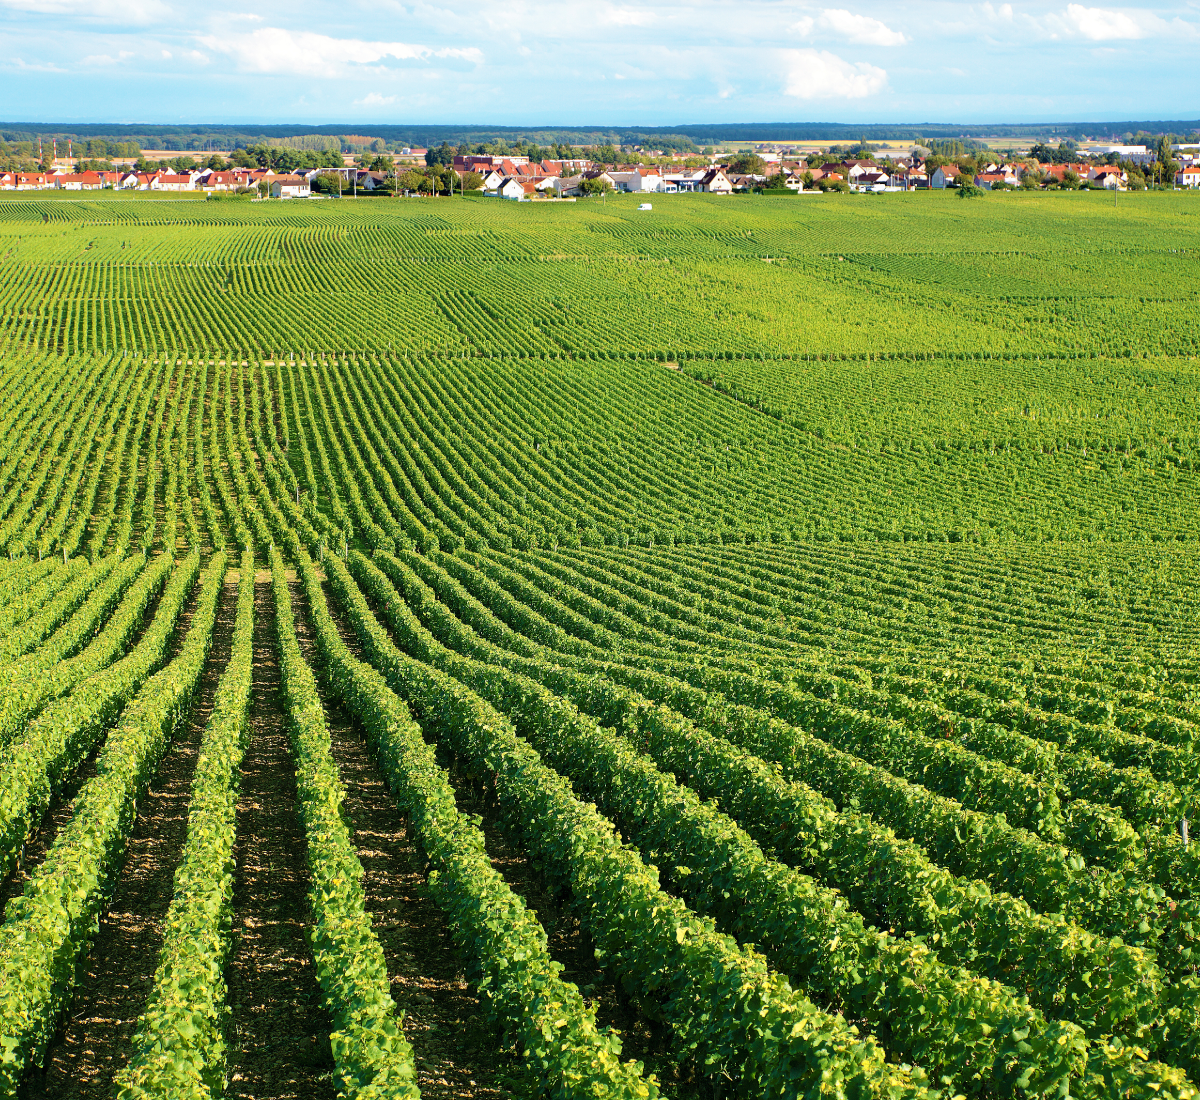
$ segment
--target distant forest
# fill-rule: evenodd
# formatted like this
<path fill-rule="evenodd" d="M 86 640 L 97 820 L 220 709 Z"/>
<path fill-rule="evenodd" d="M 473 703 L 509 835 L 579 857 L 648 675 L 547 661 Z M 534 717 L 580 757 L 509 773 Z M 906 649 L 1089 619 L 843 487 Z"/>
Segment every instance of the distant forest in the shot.
<path fill-rule="evenodd" d="M 557 127 L 553 126 L 510 127 L 475 125 L 393 125 L 358 122 L 338 125 L 162 125 L 105 123 L 87 124 L 0 122 L 0 140 L 11 143 L 61 140 L 130 143 L 144 149 L 163 148 L 196 151 L 223 152 L 258 144 L 311 148 L 323 137 L 331 148 L 340 145 L 344 152 L 361 152 L 373 145 L 427 147 L 446 141 L 458 145 L 504 140 L 517 144 L 562 145 L 644 145 L 683 152 L 723 142 L 785 141 L 917 141 L 924 138 L 1030 137 L 1040 140 L 1095 138 L 1126 139 L 1137 133 L 1190 133 L 1200 129 L 1200 120 L 1137 120 L 1105 122 L 985 125 L 951 124 L 730 123 L 631 128 L 604 126 Z"/>

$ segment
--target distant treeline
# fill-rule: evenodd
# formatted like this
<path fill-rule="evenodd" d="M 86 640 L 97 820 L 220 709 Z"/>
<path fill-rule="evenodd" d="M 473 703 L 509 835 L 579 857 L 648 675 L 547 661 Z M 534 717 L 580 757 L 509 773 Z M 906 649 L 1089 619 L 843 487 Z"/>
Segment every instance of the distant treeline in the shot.
<path fill-rule="evenodd" d="M 1200 129 L 1200 120 L 1146 120 L 1101 122 L 1016 124 L 946 124 L 722 123 L 630 128 L 603 126 L 557 127 L 511 127 L 472 125 L 369 125 L 369 136 L 353 132 L 364 127 L 363 122 L 324 126 L 199 124 L 187 126 L 124 125 L 120 124 L 0 123 L 0 140 L 10 143 L 67 138 L 131 144 L 139 148 L 167 148 L 192 151 L 225 152 L 254 145 L 268 145 L 313 151 L 380 152 L 405 147 L 430 147 L 445 142 L 462 146 L 503 140 L 512 144 L 644 146 L 684 153 L 724 142 L 800 141 L 884 141 L 919 142 L 924 139 L 969 141 L 989 137 L 1025 137 L 1044 142 L 1094 138 L 1127 141 L 1136 135 L 1191 134 Z"/>

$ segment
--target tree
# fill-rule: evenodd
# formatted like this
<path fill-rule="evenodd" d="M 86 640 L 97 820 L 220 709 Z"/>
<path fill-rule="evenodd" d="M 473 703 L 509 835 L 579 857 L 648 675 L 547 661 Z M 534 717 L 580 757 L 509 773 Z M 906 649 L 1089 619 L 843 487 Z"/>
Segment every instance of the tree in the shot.
<path fill-rule="evenodd" d="M 1027 169 L 1021 177 L 1020 186 L 1023 190 L 1035 190 L 1039 188 L 1043 178 L 1042 173 L 1032 169 Z"/>
<path fill-rule="evenodd" d="M 399 189 L 406 192 L 419 191 L 422 189 L 422 184 L 428 180 L 425 174 L 412 169 L 408 169 L 399 175 L 397 182 Z"/>
<path fill-rule="evenodd" d="M 1160 137 L 1155 151 L 1158 168 L 1158 182 L 1163 186 L 1172 187 L 1179 167 L 1175 162 L 1171 145 L 1170 135 L 1165 134 Z"/>
<path fill-rule="evenodd" d="M 1060 184 L 1060 188 L 1068 190 L 1077 190 L 1080 188 L 1081 180 L 1080 176 L 1072 170 L 1068 170 L 1063 174 Z"/>
<path fill-rule="evenodd" d="M 475 171 L 467 171 L 460 178 L 461 187 L 462 191 L 473 191 L 480 190 L 483 185 L 483 176 L 479 173 Z"/>
<path fill-rule="evenodd" d="M 730 160 L 727 170 L 736 174 L 759 175 L 766 174 L 766 163 L 761 156 L 751 153 L 741 153 Z"/>
<path fill-rule="evenodd" d="M 760 191 L 787 191 L 787 177 L 782 171 L 768 176 L 765 182 L 759 185 L 756 189 Z"/>
<path fill-rule="evenodd" d="M 612 183 L 606 179 L 598 177 L 586 178 L 582 180 L 579 186 L 582 193 L 589 196 L 602 195 L 612 191 L 613 187 Z"/>
<path fill-rule="evenodd" d="M 341 179 L 335 172 L 322 172 L 311 180 L 311 190 L 316 193 L 334 196 L 340 196 L 341 190 Z"/>
<path fill-rule="evenodd" d="M 455 150 L 449 145 L 448 141 L 444 141 L 435 149 L 429 149 L 425 156 L 426 166 L 449 166 L 453 164 Z"/>
<path fill-rule="evenodd" d="M 963 198 L 972 198 L 981 196 L 985 193 L 983 189 L 971 183 L 960 177 L 961 182 L 957 191 L 958 197 Z"/>

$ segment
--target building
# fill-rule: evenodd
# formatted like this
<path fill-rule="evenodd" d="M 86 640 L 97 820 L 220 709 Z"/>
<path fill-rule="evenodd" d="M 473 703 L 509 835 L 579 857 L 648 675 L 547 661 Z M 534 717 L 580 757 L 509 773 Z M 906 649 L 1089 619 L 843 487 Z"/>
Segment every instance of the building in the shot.
<path fill-rule="evenodd" d="M 857 175 L 852 176 L 850 185 L 852 190 L 865 191 L 881 191 L 887 189 L 890 185 L 890 177 L 888 172 L 878 169 L 859 171 Z"/>
<path fill-rule="evenodd" d="M 1125 190 L 1128 181 L 1127 174 L 1115 166 L 1102 165 L 1091 169 L 1088 178 L 1106 189 L 1119 190 Z"/>
<path fill-rule="evenodd" d="M 1183 168 L 1176 176 L 1176 184 L 1181 187 L 1191 189 L 1200 188 L 1200 165 L 1194 163 Z"/>
<path fill-rule="evenodd" d="M 201 187 L 208 191 L 235 191 L 241 184 L 238 175 L 233 172 L 212 171 L 201 181 Z"/>
<path fill-rule="evenodd" d="M 984 172 L 975 176 L 974 181 L 975 186 L 985 190 L 992 190 L 998 187 L 1010 186 L 1015 182 L 1014 178 L 1002 172 Z"/>
<path fill-rule="evenodd" d="M 149 190 L 156 191 L 188 191 L 194 189 L 194 180 L 192 174 L 156 173 L 151 179 Z"/>
<path fill-rule="evenodd" d="M 270 182 L 270 193 L 272 198 L 287 199 L 301 197 L 310 197 L 311 193 L 310 183 L 307 178 L 297 175 L 281 175 L 273 178 Z"/>
<path fill-rule="evenodd" d="M 82 173 L 68 173 L 53 176 L 55 189 L 76 191 L 87 190 L 102 190 L 105 186 L 104 181 L 97 172 L 86 172 Z"/>
<path fill-rule="evenodd" d="M 663 187 L 663 177 L 656 168 L 649 168 L 637 167 L 632 169 L 622 170 L 612 170 L 608 174 L 613 181 L 615 189 L 622 192 L 636 193 L 657 192 Z"/>
<path fill-rule="evenodd" d="M 937 167 L 929 178 L 929 187 L 936 189 L 944 189 L 957 186 L 956 182 L 961 170 L 955 165 L 951 164 Z"/>

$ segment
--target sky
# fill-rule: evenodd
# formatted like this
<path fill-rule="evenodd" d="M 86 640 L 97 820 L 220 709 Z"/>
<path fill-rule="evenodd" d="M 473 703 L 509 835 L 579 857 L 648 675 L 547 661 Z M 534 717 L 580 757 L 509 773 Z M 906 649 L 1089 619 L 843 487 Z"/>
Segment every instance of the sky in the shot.
<path fill-rule="evenodd" d="M 1200 0 L 1105 7 L 1076 3 L 829 0 L 838 7 L 784 0 L 556 0 L 442 0 L 429 3 L 366 0 L 0 0 L 0 114 L 4 121 L 167 123 L 471 123 L 526 126 L 557 125 L 659 126 L 715 122 L 992 122 L 1193 119 L 1200 117 Z"/>

